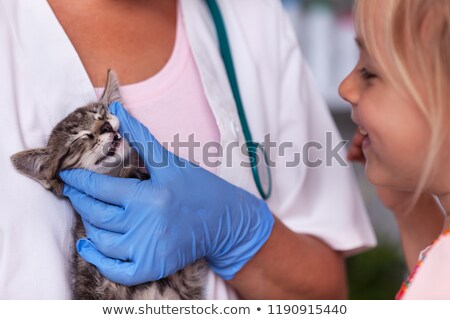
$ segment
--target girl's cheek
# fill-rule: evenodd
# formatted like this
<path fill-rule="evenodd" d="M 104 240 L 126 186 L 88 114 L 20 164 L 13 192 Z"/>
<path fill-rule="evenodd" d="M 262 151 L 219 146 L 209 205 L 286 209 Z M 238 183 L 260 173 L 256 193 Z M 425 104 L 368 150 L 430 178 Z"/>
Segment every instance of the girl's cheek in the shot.
<path fill-rule="evenodd" d="M 379 115 L 376 111 L 376 104 L 375 104 L 365 97 L 362 97 L 360 103 L 356 109 L 355 107 L 354 114 L 355 118 L 358 119 L 358 123 L 366 130 L 368 131 L 369 135 L 374 134 L 377 129 L 378 131 L 383 122 L 379 119 Z"/>

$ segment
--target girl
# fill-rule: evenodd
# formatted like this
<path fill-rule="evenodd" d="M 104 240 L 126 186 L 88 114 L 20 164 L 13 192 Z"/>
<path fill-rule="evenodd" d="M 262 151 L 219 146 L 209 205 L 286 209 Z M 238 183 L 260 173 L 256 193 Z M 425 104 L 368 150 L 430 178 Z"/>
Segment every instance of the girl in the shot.
<path fill-rule="evenodd" d="M 382 201 L 393 211 L 399 226 L 406 258 L 411 274 L 397 295 L 397 299 L 450 299 L 449 279 L 450 249 L 449 225 L 444 218 L 450 211 L 450 135 L 447 124 L 450 120 L 450 99 L 448 88 L 450 77 L 450 2 L 446 0 L 357 0 L 355 10 L 356 41 L 360 50 L 360 57 L 357 66 L 340 85 L 340 95 L 352 105 L 352 119 L 359 127 L 349 154 L 349 159 L 364 161 L 367 175 L 370 181 L 377 186 Z M 419 263 L 413 267 L 420 253 Z M 427 248 L 436 239 L 433 245 Z"/>

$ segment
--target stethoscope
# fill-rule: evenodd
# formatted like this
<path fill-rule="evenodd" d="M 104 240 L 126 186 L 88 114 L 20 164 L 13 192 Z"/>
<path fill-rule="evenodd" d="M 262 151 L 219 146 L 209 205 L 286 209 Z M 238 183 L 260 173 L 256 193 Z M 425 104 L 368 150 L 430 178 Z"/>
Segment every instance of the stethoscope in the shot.
<path fill-rule="evenodd" d="M 229 42 L 223 18 L 219 6 L 215 0 L 206 0 L 214 22 L 218 38 L 220 50 L 229 81 L 233 94 L 242 128 L 246 143 L 246 147 L 251 167 L 254 180 L 260 194 L 263 199 L 267 199 L 271 196 L 272 186 L 271 173 L 267 153 L 263 146 L 259 143 L 253 141 L 249 126 L 245 114 L 242 101 L 240 94 Z"/>

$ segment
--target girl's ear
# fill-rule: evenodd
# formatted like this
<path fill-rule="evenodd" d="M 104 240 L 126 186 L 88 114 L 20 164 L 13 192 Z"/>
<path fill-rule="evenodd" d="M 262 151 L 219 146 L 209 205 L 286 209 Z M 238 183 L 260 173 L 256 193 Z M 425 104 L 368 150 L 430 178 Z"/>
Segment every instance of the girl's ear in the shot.
<path fill-rule="evenodd" d="M 21 173 L 41 183 L 45 188 L 49 189 L 53 188 L 50 182 L 51 177 L 50 174 L 50 169 L 46 165 L 50 159 L 49 152 L 48 148 L 41 148 L 39 149 L 32 149 L 14 154 L 11 158 L 11 160 L 15 168 Z"/>
<path fill-rule="evenodd" d="M 104 106 L 108 106 L 113 102 L 117 102 L 115 101 L 122 103 L 122 100 L 119 89 L 119 86 L 116 73 L 112 70 L 108 70 L 107 80 L 106 82 L 104 91 L 101 98 L 101 102 Z"/>

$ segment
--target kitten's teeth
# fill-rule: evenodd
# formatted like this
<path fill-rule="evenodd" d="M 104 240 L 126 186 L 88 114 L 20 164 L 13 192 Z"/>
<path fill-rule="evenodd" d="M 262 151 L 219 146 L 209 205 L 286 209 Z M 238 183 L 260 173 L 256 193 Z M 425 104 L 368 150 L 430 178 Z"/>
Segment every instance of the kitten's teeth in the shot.
<path fill-rule="evenodd" d="M 118 131 L 117 134 L 118 139 L 121 139 L 122 137 L 120 133 Z"/>

